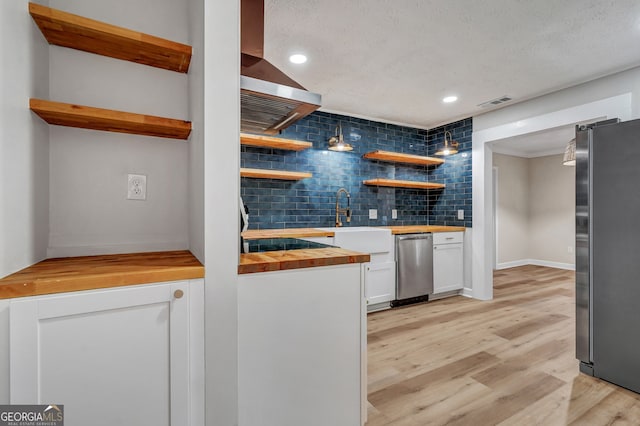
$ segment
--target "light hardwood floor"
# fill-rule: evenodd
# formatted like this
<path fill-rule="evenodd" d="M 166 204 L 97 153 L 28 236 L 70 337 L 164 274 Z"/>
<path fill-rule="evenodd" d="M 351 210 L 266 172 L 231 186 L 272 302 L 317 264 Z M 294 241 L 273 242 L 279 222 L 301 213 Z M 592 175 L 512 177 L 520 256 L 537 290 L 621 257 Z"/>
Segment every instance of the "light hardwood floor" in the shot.
<path fill-rule="evenodd" d="M 369 426 L 384 425 L 567 425 L 640 425 L 640 395 L 578 372 L 578 362 L 575 358 L 574 314 L 574 272 L 535 266 L 525 266 L 498 271 L 494 275 L 494 300 L 488 302 L 478 301 L 461 296 L 372 314 L 368 316 Z"/>

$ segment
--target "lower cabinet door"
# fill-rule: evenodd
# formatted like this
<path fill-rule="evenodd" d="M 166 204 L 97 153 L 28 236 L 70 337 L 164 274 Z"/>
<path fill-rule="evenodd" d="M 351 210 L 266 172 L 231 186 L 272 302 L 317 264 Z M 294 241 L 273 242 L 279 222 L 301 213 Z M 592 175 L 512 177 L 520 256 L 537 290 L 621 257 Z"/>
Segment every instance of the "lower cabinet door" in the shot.
<path fill-rule="evenodd" d="M 204 359 L 190 351 L 190 345 L 198 344 L 199 334 L 190 329 L 190 320 L 203 311 L 195 305 L 202 304 L 202 280 L 196 280 L 200 285 L 192 286 L 186 281 L 18 299 L 10 304 L 10 399 L 12 404 L 63 404 L 66 426 L 159 425 L 190 425 L 203 418 L 201 414 L 193 411 L 203 391 L 194 386 L 194 376 Z"/>
<path fill-rule="evenodd" d="M 239 426 L 358 426 L 362 424 L 362 403 L 366 401 L 366 367 L 362 365 L 366 355 L 366 315 L 363 306 L 362 269 L 360 263 L 238 275 L 238 338 Z"/>
<path fill-rule="evenodd" d="M 464 265 L 463 256 L 463 244 L 457 243 L 455 244 L 450 244 L 434 245 L 433 256 L 434 294 L 450 291 L 462 289 L 464 284 L 464 273 L 463 269 Z"/>
<path fill-rule="evenodd" d="M 384 262 L 382 263 L 367 263 L 365 267 L 365 294 L 368 304 L 372 305 L 391 301 L 396 299 L 395 276 L 395 272 L 396 262 Z"/>

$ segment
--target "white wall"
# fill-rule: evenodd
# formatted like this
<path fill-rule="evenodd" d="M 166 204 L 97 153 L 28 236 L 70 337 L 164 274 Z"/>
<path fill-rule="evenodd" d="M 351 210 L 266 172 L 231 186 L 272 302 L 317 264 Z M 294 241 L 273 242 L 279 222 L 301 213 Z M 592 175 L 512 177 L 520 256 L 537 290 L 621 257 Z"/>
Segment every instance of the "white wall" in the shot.
<path fill-rule="evenodd" d="M 473 277 L 473 296 L 482 299 L 489 299 L 493 298 L 492 273 L 492 248 L 493 244 L 492 221 L 492 195 L 491 186 L 492 154 L 490 143 L 497 140 L 589 120 L 600 117 L 612 118 L 617 117 L 624 120 L 640 117 L 640 67 L 630 70 L 537 98 L 474 117 L 473 146 L 472 152 L 473 166 L 473 213 L 474 223 L 472 261 Z"/>
<path fill-rule="evenodd" d="M 49 178 L 49 159 L 48 126 L 32 114 L 28 108 L 29 97 L 48 97 L 48 47 L 28 13 L 28 2 L 24 0 L 0 1 L 0 277 L 10 274 L 45 258 L 48 235 Z M 9 404 L 9 331 L 8 300 L 0 300 L 0 404 Z"/>
<path fill-rule="evenodd" d="M 497 261 L 498 265 L 529 258 L 528 241 L 530 237 L 529 230 L 529 202 L 530 198 L 529 189 L 529 159 L 511 156 L 493 153 L 494 167 L 498 168 L 498 198 L 496 206 L 497 214 Z"/>
<path fill-rule="evenodd" d="M 568 267 L 575 267 L 575 167 L 562 166 L 563 155 L 553 155 L 529 159 L 529 195 L 530 199 L 529 210 L 529 258 L 544 264 Z"/>
<path fill-rule="evenodd" d="M 189 248 L 189 141 L 50 126 L 50 160 L 50 231 L 48 257 L 160 250 L 185 249 Z M 51 100 L 181 119 L 189 119 L 188 75 L 51 45 L 49 71 Z M 55 8 L 183 43 L 189 42 L 188 8 L 185 3 L 172 0 L 119 0 L 108 2 L 77 0 L 57 0 Z M 147 174 L 147 201 L 126 200 L 128 173 Z"/>
<path fill-rule="evenodd" d="M 573 251 L 575 243 L 575 168 L 562 165 L 563 154 L 533 158 L 525 158 L 493 153 L 493 164 L 498 170 L 497 234 L 498 238 L 497 251 L 497 269 L 528 264 L 535 264 L 566 268 L 572 268 L 576 265 Z"/>

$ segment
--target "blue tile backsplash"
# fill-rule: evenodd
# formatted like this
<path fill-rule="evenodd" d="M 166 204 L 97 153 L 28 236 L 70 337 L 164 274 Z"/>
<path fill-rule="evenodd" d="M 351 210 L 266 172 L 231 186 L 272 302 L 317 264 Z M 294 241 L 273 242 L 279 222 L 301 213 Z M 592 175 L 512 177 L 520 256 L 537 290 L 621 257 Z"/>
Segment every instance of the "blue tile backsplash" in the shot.
<path fill-rule="evenodd" d="M 241 146 L 241 166 L 251 168 L 311 172 L 314 177 L 297 181 L 241 178 L 241 195 L 250 212 L 250 229 L 292 228 L 297 227 L 329 227 L 335 225 L 336 190 L 344 186 L 351 194 L 352 219 L 349 225 L 342 219 L 345 226 L 413 225 L 418 224 L 472 226 L 471 169 L 471 145 L 472 119 L 468 118 L 429 130 L 394 125 L 325 112 L 314 112 L 283 131 L 279 137 L 312 142 L 313 148 L 299 152 Z M 443 141 L 445 129 L 460 143 L 458 154 L 444 157 L 445 163 L 438 166 L 417 166 L 364 159 L 361 155 L 374 150 L 384 150 L 411 154 L 433 156 L 437 146 Z M 436 190 L 422 190 L 365 186 L 362 180 L 383 178 L 444 183 L 447 188 Z M 341 123 L 345 140 L 355 146 L 352 152 L 333 152 L 327 150 L 327 141 L 334 134 L 337 123 Z M 378 219 L 369 219 L 369 209 L 377 209 Z M 457 209 L 464 210 L 464 220 L 457 220 Z M 392 208 L 398 210 L 398 219 L 391 219 Z M 343 196 L 341 206 L 346 204 Z"/>

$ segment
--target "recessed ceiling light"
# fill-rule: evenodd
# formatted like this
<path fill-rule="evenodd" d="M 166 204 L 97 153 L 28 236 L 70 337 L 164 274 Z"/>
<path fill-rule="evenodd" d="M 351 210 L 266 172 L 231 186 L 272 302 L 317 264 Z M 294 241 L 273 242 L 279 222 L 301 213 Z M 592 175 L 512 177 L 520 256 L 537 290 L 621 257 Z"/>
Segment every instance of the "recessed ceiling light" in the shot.
<path fill-rule="evenodd" d="M 295 64 L 301 64 L 306 62 L 307 61 L 307 57 L 303 54 L 294 54 L 289 57 L 290 62 L 294 63 Z"/>
<path fill-rule="evenodd" d="M 447 103 L 451 103 L 457 101 L 458 97 L 456 96 L 448 96 L 444 98 L 443 97 L 442 102 Z"/>

